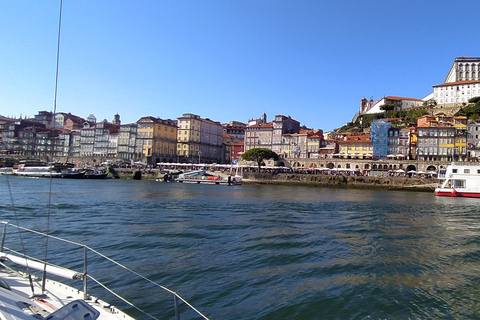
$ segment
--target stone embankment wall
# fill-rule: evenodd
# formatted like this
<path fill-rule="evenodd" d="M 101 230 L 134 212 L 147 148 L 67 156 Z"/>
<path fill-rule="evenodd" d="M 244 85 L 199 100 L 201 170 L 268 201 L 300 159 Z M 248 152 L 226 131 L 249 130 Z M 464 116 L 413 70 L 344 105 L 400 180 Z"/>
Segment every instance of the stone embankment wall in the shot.
<path fill-rule="evenodd" d="M 392 190 L 402 190 L 423 191 L 432 192 L 438 182 L 436 179 L 399 177 L 379 177 L 357 176 L 329 175 L 299 174 L 267 173 L 244 173 L 243 179 L 244 183 L 273 184 L 304 185 L 304 186 L 323 187 L 360 188 L 372 188 Z M 163 179 L 163 174 L 157 169 L 145 170 L 117 168 L 116 171 L 122 179 L 134 179 L 136 173 L 141 172 L 141 180 L 150 180 Z"/>
<path fill-rule="evenodd" d="M 134 179 L 137 174 L 138 177 L 138 172 L 140 172 L 141 180 L 150 180 L 163 179 L 164 174 L 160 173 L 161 172 L 157 169 L 146 169 L 126 168 L 115 168 L 114 170 L 116 171 L 121 179 Z"/>
<path fill-rule="evenodd" d="M 329 175 L 297 174 L 281 174 L 259 173 L 246 173 L 244 176 L 244 182 L 251 183 L 274 184 L 291 184 L 314 186 L 322 187 L 329 186 L 352 188 L 376 188 L 381 189 L 404 190 L 427 191 L 431 193 L 437 184 L 437 179 L 428 179 L 401 177 L 379 177 L 357 176 Z"/>

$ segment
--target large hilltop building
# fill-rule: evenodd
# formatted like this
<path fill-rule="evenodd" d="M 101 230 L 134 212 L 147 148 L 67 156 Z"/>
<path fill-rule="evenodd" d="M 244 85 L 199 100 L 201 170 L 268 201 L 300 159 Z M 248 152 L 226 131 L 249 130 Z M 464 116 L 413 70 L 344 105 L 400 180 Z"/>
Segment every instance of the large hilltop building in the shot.
<path fill-rule="evenodd" d="M 426 99 L 434 99 L 437 103 L 439 108 L 445 109 L 447 113 L 449 108 L 453 110 L 448 113 L 452 113 L 465 104 L 472 98 L 480 95 L 480 58 L 459 57 L 455 59 L 449 71 L 444 83 L 433 86 L 433 93 L 426 97 Z"/>
<path fill-rule="evenodd" d="M 453 63 L 445 80 L 445 83 L 449 83 L 463 81 L 469 81 L 473 80 L 480 81 L 480 58 L 476 57 L 477 58 L 463 57 L 455 58 Z"/>
<path fill-rule="evenodd" d="M 377 100 L 372 97 L 368 101 L 364 96 L 360 102 L 360 109 L 352 121 L 356 121 L 360 115 L 367 114 L 380 113 L 384 111 L 379 108 L 386 104 L 394 104 L 394 110 L 400 111 L 422 106 L 424 102 L 433 99 L 437 104 L 436 108 L 441 109 L 441 112 L 452 115 L 461 107 L 465 105 L 473 97 L 480 96 L 480 58 L 458 57 L 454 61 L 443 84 L 433 85 L 433 92 L 429 94 L 422 99 L 392 96 L 387 96 Z"/>

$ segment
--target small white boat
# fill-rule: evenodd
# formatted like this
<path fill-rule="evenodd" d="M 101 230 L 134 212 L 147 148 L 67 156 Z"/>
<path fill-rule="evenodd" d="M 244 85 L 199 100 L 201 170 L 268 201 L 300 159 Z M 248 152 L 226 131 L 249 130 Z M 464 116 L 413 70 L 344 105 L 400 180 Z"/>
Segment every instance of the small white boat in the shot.
<path fill-rule="evenodd" d="M 196 170 L 198 171 L 193 171 L 185 173 L 179 174 L 178 178 L 173 180 L 180 183 L 189 183 L 206 184 L 229 185 L 242 185 L 242 180 L 240 176 L 231 177 L 230 175 L 226 177 L 224 176 L 210 174 L 203 170 Z"/>
<path fill-rule="evenodd" d="M 1 168 L 0 169 L 0 175 L 13 175 L 13 167 L 3 167 Z"/>
<path fill-rule="evenodd" d="M 444 174 L 439 175 L 439 179 L 443 179 L 440 184 L 435 190 L 435 195 L 439 196 L 462 197 L 469 197 L 480 198 L 480 164 L 464 163 L 461 164 L 457 163 L 453 163 L 447 167 Z"/>

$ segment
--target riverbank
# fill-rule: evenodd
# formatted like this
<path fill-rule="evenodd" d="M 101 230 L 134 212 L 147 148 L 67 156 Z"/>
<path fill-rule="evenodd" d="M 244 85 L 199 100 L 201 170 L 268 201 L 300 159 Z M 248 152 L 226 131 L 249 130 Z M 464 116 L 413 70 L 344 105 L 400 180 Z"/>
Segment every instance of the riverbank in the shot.
<path fill-rule="evenodd" d="M 437 184 L 437 179 L 398 177 L 379 177 L 357 176 L 331 175 L 295 174 L 275 174 L 253 173 L 246 173 L 243 178 L 244 183 L 273 184 L 304 185 L 304 186 L 323 187 L 358 188 L 371 188 L 389 190 L 405 190 L 431 192 Z"/>
<path fill-rule="evenodd" d="M 437 179 L 398 177 L 379 177 L 357 176 L 311 174 L 273 173 L 250 173 L 248 172 L 243 174 L 243 183 L 284 185 L 299 185 L 317 187 L 361 188 L 371 188 L 389 190 L 403 190 L 432 192 L 438 181 Z M 157 169 L 146 170 L 126 169 L 115 169 L 122 179 L 134 179 L 135 176 L 139 177 L 139 171 L 142 180 L 163 180 L 163 174 Z M 222 172 L 211 172 L 212 174 L 222 176 L 227 174 Z"/>

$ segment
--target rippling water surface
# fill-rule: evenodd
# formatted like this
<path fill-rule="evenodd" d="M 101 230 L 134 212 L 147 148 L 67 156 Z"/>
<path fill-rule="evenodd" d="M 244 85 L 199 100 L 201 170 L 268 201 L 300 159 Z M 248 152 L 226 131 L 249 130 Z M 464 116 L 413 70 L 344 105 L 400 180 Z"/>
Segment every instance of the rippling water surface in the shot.
<path fill-rule="evenodd" d="M 50 201 L 50 228 L 55 235 L 84 243 L 117 260 L 178 293 L 211 319 L 480 319 L 480 230 L 479 199 L 444 198 L 425 193 L 253 185 L 234 186 L 198 185 L 122 180 L 53 180 L 51 194 L 48 179 L 11 178 L 1 177 L 0 219 L 15 222 L 10 193 L 21 225 L 38 229 L 44 228 Z M 170 319 L 172 315 L 167 309 L 172 304 L 157 303 L 163 295 L 120 275 L 115 283 L 121 292 L 161 319 Z M 98 264 L 98 274 L 116 272 L 109 267 Z"/>

